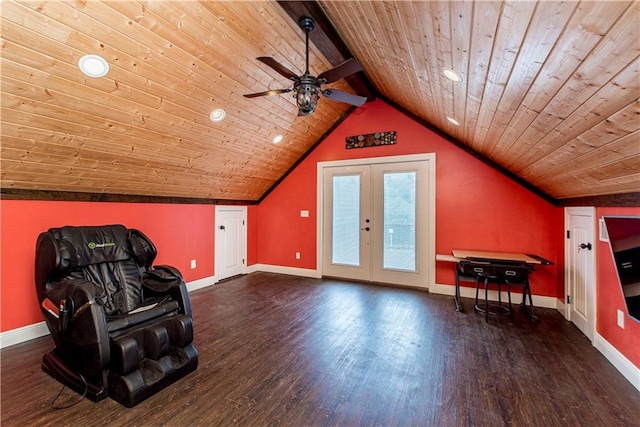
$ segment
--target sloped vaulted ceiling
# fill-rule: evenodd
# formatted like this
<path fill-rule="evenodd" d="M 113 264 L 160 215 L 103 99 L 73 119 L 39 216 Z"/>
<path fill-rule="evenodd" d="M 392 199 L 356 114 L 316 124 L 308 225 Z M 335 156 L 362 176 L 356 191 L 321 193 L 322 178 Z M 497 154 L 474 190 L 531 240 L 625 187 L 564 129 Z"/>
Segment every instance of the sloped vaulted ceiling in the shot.
<path fill-rule="evenodd" d="M 242 94 L 289 87 L 291 83 L 254 58 L 269 55 L 298 74 L 304 71 L 304 36 L 294 18 L 300 9 L 324 15 L 327 25 L 317 28 L 311 48 L 310 69 L 316 75 L 338 64 L 337 51 L 353 56 L 364 65 L 364 75 L 331 85 L 343 91 L 378 95 L 555 199 L 610 195 L 636 195 L 640 190 L 640 2 L 535 2 L 393 1 L 258 2 L 92 1 L 86 2 L 6 1 L 2 2 L 1 181 L 3 192 L 37 190 L 119 195 L 250 201 L 259 200 L 317 141 L 350 111 L 349 105 L 321 99 L 315 114 L 299 118 L 291 94 L 252 99 L 243 98 Z M 90 53 L 102 55 L 111 66 L 108 75 L 97 79 L 84 76 L 77 68 L 79 57 Z M 228 117 L 221 123 L 210 122 L 209 115 L 216 107 L 225 109 Z M 463 79 L 457 84 L 443 78 L 443 68 L 454 68 Z M 284 136 L 280 145 L 271 142 L 276 134 Z M 460 125 L 452 125 L 446 118 L 453 117 Z M 334 32 L 341 40 L 324 37 Z"/>

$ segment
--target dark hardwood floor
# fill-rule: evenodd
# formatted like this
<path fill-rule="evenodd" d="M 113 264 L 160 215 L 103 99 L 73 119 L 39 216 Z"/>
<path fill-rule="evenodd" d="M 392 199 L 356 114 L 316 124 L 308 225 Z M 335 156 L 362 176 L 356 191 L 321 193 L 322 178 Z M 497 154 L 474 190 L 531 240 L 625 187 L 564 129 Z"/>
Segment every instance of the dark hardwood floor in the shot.
<path fill-rule="evenodd" d="M 540 321 L 532 324 L 517 311 L 513 325 L 505 318 L 491 319 L 488 324 L 471 310 L 472 300 L 463 299 L 464 313 L 455 312 L 453 298 L 412 290 L 329 280 L 322 280 L 264 273 L 254 273 L 190 293 L 194 312 L 195 341 L 200 355 L 199 370 L 129 410 L 110 399 L 95 403 L 86 399 L 66 410 L 51 409 L 50 402 L 62 387 L 40 370 L 41 355 L 53 345 L 49 336 L 1 350 L 1 426 L 212 426 L 216 425 L 359 426 L 640 426 L 640 393 L 601 355 L 581 333 L 555 310 L 537 309 Z M 66 389 L 59 404 L 72 402 L 78 396 Z"/>

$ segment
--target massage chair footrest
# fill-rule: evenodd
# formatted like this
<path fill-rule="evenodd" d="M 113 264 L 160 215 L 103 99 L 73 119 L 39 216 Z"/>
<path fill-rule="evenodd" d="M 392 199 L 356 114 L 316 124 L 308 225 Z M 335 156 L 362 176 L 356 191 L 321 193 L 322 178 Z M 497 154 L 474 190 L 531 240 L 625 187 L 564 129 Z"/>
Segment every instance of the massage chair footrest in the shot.
<path fill-rule="evenodd" d="M 140 361 L 138 369 L 125 375 L 120 375 L 111 371 L 108 376 L 109 396 L 124 406 L 131 408 L 191 372 L 196 370 L 198 363 L 198 353 L 194 346 L 190 344 L 182 348 L 170 348 L 168 355 L 156 360 L 146 358 Z"/>

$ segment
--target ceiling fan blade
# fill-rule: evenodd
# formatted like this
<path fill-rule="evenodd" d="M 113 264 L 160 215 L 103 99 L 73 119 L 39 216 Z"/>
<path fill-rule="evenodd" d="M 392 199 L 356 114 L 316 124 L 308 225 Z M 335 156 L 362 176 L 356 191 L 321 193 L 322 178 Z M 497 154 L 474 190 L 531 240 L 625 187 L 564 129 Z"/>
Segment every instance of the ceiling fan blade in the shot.
<path fill-rule="evenodd" d="M 274 59 L 270 57 L 258 57 L 257 59 L 270 67 L 276 71 L 283 76 L 287 78 L 295 81 L 300 78 L 290 70 L 278 62 Z"/>
<path fill-rule="evenodd" d="M 334 68 L 326 71 L 322 73 L 318 76 L 318 79 L 326 79 L 326 83 L 331 83 L 350 75 L 363 70 L 363 66 L 353 58 L 351 58 Z"/>
<path fill-rule="evenodd" d="M 277 95 L 290 92 L 293 90 L 291 89 L 279 89 L 275 90 L 271 90 L 263 92 L 257 93 L 248 94 L 242 95 L 247 98 L 252 98 L 264 96 Z"/>
<path fill-rule="evenodd" d="M 360 96 L 337 90 L 330 89 L 326 89 L 321 92 L 325 97 L 334 101 L 344 102 L 358 107 L 364 104 L 368 98 Z"/>

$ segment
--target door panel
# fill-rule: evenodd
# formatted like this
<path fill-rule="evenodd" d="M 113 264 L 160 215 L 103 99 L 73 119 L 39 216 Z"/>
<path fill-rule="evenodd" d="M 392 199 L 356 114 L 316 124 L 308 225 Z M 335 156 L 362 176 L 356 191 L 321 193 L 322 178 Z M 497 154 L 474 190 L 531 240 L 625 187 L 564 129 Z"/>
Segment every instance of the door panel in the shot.
<path fill-rule="evenodd" d="M 595 260 L 594 223 L 594 213 L 592 208 L 567 208 L 566 218 L 569 235 L 566 245 L 567 267 L 567 291 L 570 298 L 569 309 L 569 318 L 591 341 L 593 338 L 595 323 L 595 305 L 594 264 Z"/>
<path fill-rule="evenodd" d="M 216 269 L 215 273 L 219 281 L 233 276 L 246 273 L 246 265 L 245 261 L 246 255 L 246 208 L 242 207 L 217 207 L 216 212 Z"/>
<path fill-rule="evenodd" d="M 428 261 L 426 248 L 429 237 L 427 225 L 429 221 L 428 196 L 428 162 L 424 161 L 392 163 L 372 165 L 373 193 L 373 216 L 379 218 L 373 230 L 372 239 L 372 280 L 378 282 L 419 286 L 427 286 Z"/>
<path fill-rule="evenodd" d="M 370 178 L 370 166 L 349 166 L 345 167 L 328 168 L 324 174 L 324 209 L 323 216 L 325 223 L 323 230 L 324 245 L 323 252 L 323 275 L 339 277 L 357 280 L 370 280 L 370 231 L 371 227 Z"/>

